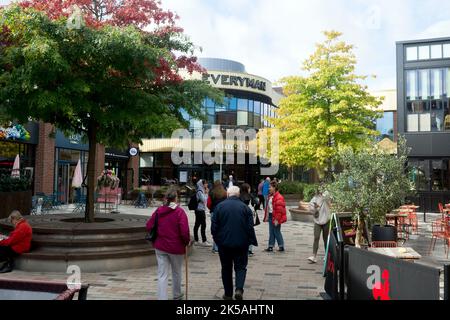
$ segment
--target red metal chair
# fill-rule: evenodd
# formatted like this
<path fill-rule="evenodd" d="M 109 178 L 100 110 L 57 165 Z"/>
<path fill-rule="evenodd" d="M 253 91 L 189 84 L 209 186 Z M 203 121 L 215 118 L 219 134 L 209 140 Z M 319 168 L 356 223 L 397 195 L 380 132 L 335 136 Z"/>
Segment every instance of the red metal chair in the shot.
<path fill-rule="evenodd" d="M 437 238 L 438 239 L 443 239 L 445 243 L 446 247 L 446 252 L 448 255 L 448 228 L 446 223 L 442 219 L 438 219 L 432 222 L 432 237 L 430 245 L 429 254 L 434 250 Z"/>
<path fill-rule="evenodd" d="M 396 241 L 374 241 L 371 243 L 371 247 L 376 248 L 394 248 L 398 247 L 398 245 Z"/>

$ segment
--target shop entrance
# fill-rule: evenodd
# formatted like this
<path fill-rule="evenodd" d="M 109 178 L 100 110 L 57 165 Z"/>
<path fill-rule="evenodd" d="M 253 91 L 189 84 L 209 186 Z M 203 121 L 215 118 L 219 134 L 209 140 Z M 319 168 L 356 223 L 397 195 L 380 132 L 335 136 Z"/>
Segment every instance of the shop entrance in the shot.
<path fill-rule="evenodd" d="M 72 187 L 72 180 L 76 166 L 77 165 L 69 162 L 59 161 L 58 165 L 57 178 L 58 180 L 56 186 L 56 194 L 59 202 L 66 204 L 73 202 L 74 198 L 74 191 Z"/>

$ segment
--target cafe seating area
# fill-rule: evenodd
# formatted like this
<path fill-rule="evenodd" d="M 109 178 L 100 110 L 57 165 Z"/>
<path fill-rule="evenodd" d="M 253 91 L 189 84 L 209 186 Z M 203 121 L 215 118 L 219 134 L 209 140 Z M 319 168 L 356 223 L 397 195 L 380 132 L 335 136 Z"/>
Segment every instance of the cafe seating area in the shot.
<path fill-rule="evenodd" d="M 450 248 L 450 204 L 446 204 L 445 206 L 441 203 L 439 203 L 439 210 L 441 214 L 441 217 L 432 222 L 432 237 L 429 250 L 430 254 L 434 251 L 436 243 L 439 239 L 443 241 L 447 258 L 448 259 Z"/>

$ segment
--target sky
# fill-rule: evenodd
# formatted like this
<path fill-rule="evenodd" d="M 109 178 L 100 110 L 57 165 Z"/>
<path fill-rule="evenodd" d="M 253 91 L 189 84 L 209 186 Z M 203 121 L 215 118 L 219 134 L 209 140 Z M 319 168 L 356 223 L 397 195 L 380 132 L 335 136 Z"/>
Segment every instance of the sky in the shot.
<path fill-rule="evenodd" d="M 395 45 L 396 41 L 410 40 L 450 36 L 450 1 L 436 0 L 255 0 L 161 0 L 163 7 L 176 12 L 180 17 L 179 24 L 195 45 L 202 48 L 195 54 L 199 57 L 213 57 L 235 60 L 244 64 L 248 73 L 264 77 L 275 83 L 284 76 L 300 75 L 302 63 L 315 51 L 315 44 L 324 40 L 322 31 L 335 30 L 343 33 L 343 38 L 346 42 L 355 46 L 355 53 L 358 61 L 357 74 L 377 77 L 366 80 L 370 90 L 396 89 L 396 68 Z M 0 4 L 7 4 L 11 0 L 0 0 Z"/>

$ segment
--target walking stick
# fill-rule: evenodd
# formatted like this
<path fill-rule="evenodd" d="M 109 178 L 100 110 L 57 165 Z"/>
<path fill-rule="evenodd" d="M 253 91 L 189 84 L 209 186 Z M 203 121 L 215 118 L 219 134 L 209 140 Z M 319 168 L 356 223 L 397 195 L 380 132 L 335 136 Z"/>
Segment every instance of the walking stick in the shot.
<path fill-rule="evenodd" d="M 188 246 L 186 246 L 185 255 L 185 267 L 186 289 L 186 300 L 188 300 L 188 250 Z"/>

